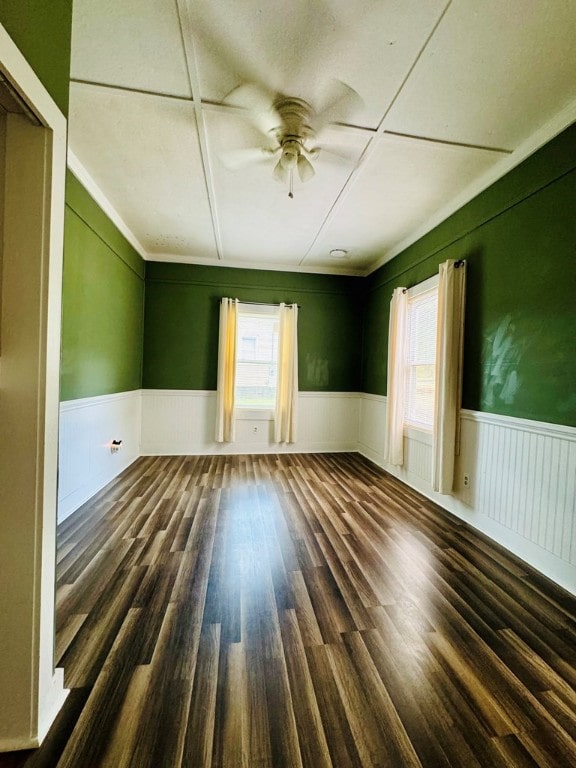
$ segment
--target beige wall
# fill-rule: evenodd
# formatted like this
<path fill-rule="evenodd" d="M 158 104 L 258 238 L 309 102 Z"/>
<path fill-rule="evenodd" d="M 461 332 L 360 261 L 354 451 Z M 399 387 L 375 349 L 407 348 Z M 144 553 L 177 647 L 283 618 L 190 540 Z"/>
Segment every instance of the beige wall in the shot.
<path fill-rule="evenodd" d="M 4 235 L 4 199 L 5 177 L 6 131 L 6 115 L 0 110 L 0 318 L 2 306 L 1 304 L 2 290 L 2 262 Z M 0 324 L 0 366 L 1 364 L 2 338 L 2 330 Z"/>

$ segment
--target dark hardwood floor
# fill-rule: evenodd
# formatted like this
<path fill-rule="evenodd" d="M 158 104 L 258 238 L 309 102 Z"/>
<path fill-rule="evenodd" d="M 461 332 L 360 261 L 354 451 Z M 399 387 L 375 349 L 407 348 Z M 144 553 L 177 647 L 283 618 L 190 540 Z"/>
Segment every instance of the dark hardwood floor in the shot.
<path fill-rule="evenodd" d="M 576 766 L 576 600 L 468 527 L 355 454 L 143 458 L 59 527 L 57 657 L 72 693 L 40 750 L 0 759 L 0 766 L 35 768 L 218 768 L 480 767 Z"/>

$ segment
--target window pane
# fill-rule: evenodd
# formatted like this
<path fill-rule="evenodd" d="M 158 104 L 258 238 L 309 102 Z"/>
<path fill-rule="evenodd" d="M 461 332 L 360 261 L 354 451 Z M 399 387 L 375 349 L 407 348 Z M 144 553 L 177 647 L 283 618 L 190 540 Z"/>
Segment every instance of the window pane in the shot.
<path fill-rule="evenodd" d="M 422 298 L 417 297 L 409 302 L 408 309 L 408 333 L 409 337 L 408 354 L 408 364 L 434 364 L 436 352 L 436 328 L 437 306 L 437 294 L 435 290 L 431 295 L 428 291 Z"/>
<path fill-rule="evenodd" d="M 408 368 L 408 388 L 409 396 L 406 411 L 406 420 L 431 427 L 433 426 L 434 408 L 435 374 L 435 365 L 415 365 Z"/>
<path fill-rule="evenodd" d="M 429 429 L 433 429 L 434 415 L 436 339 L 437 313 L 437 288 L 412 297 L 408 303 L 408 324 L 405 415 L 406 422 Z"/>
<path fill-rule="evenodd" d="M 276 400 L 277 357 L 278 351 L 278 318 L 267 315 L 256 315 L 238 314 L 235 402 L 239 408 L 274 409 Z"/>

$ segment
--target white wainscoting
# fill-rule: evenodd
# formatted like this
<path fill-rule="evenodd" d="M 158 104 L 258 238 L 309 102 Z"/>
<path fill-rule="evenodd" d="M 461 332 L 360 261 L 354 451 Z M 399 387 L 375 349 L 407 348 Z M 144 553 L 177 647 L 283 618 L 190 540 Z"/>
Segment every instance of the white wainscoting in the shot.
<path fill-rule="evenodd" d="M 271 420 L 246 418 L 238 419 L 236 425 L 236 438 L 234 443 L 218 443 L 214 441 L 215 423 L 216 393 L 212 391 L 184 390 L 142 390 L 142 423 L 141 454 L 146 455 L 226 454 L 260 453 L 356 451 L 358 442 L 358 417 L 359 399 L 357 393 L 327 393 L 299 392 L 298 436 L 297 443 L 279 444 L 273 441 L 273 424 Z"/>
<path fill-rule="evenodd" d="M 397 468 L 384 465 L 384 439 L 387 398 L 368 394 L 302 392 L 299 396 L 299 435 L 295 444 L 274 444 L 271 421 L 248 418 L 239 420 L 234 444 L 219 444 L 214 441 L 216 392 L 184 390 L 144 390 L 61 403 L 60 437 L 59 522 L 70 514 L 141 455 L 162 455 L 357 451 L 504 546 L 568 590 L 576 595 L 576 429 L 470 411 L 462 411 L 461 454 L 457 460 L 455 490 L 452 496 L 436 494 L 431 489 L 431 445 L 415 432 L 405 438 L 405 467 Z M 123 448 L 115 455 L 109 449 L 113 438 L 123 439 Z M 463 473 L 470 475 L 470 487 L 463 488 Z"/>
<path fill-rule="evenodd" d="M 359 395 L 359 451 L 368 458 L 501 544 L 572 593 L 576 595 L 576 429 L 520 419 L 462 410 L 461 452 L 457 462 L 454 496 L 433 493 L 431 482 L 431 447 L 428 441 L 411 434 L 405 438 L 405 465 L 401 468 L 387 466 L 384 462 L 384 436 L 386 416 L 386 397 Z M 462 483 L 465 472 L 470 478 L 470 486 L 466 489 Z"/>
<path fill-rule="evenodd" d="M 62 521 L 134 461 L 140 454 L 141 408 L 141 390 L 62 402 L 60 406 L 58 510 L 58 523 Z M 111 452 L 111 441 L 115 439 L 122 440 L 122 446 L 116 454 Z"/>

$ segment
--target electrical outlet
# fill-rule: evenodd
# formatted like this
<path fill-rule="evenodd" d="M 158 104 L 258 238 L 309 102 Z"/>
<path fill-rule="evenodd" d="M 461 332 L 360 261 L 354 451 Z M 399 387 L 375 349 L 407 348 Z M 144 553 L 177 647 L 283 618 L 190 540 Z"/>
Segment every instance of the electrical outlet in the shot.
<path fill-rule="evenodd" d="M 466 488 L 470 488 L 471 483 L 470 479 L 470 475 L 467 473 L 466 472 L 463 476 L 463 486 Z"/>
<path fill-rule="evenodd" d="M 253 434 L 257 434 L 258 432 L 258 428 L 257 426 L 253 426 L 253 431 L 252 429 Z"/>

